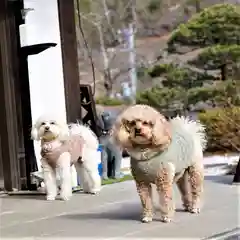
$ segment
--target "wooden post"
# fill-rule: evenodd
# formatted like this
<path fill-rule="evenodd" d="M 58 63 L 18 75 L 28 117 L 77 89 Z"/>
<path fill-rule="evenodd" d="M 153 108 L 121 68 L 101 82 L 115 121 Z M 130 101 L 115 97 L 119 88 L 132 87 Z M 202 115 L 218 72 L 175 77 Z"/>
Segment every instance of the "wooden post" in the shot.
<path fill-rule="evenodd" d="M 18 75 L 16 68 L 16 63 L 15 59 L 17 55 L 17 51 L 16 32 L 17 28 L 15 24 L 15 19 L 14 12 L 11 6 L 7 0 L 2 0 L 0 3 L 0 73 L 0 104 L 1 102 L 0 111 L 0 132 L 1 140 L 2 160 L 4 180 L 4 186 L 5 190 L 10 191 L 14 189 L 20 189 L 20 184 L 18 156 L 18 140 L 17 117 L 17 105 L 15 99 L 15 85 L 17 81 Z"/>
<path fill-rule="evenodd" d="M 81 106 L 80 93 L 79 66 L 78 62 L 77 41 L 75 18 L 76 14 L 74 0 L 58 0 L 58 4 L 59 20 L 61 40 L 62 53 L 63 67 L 64 78 L 65 96 L 66 100 L 67 122 L 76 122 L 77 119 L 81 120 Z"/>

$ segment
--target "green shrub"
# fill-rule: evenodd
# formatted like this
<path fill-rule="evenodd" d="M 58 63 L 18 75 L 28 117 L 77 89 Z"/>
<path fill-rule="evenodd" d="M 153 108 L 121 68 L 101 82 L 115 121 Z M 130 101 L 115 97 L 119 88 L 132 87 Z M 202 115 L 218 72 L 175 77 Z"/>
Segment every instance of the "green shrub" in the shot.
<path fill-rule="evenodd" d="M 207 152 L 236 152 L 240 151 L 240 107 L 234 107 L 230 108 L 225 108 L 219 109 L 207 110 L 203 113 L 199 113 L 199 120 L 206 126 L 206 130 L 208 141 Z"/>
<path fill-rule="evenodd" d="M 206 70 L 215 70 L 222 67 L 225 64 L 238 64 L 240 61 L 240 45 L 234 44 L 232 45 L 216 45 L 205 48 L 196 58 L 189 61 L 189 63 L 199 68 L 203 68 Z"/>
<path fill-rule="evenodd" d="M 215 77 L 214 77 L 210 75 L 205 72 L 201 72 L 195 71 L 187 67 L 181 67 L 180 65 L 176 64 L 168 63 L 170 64 L 160 64 L 156 65 L 148 70 L 148 74 L 151 78 L 164 77 L 161 81 L 162 85 L 169 88 L 181 87 L 185 89 L 188 89 L 192 87 L 198 87 L 202 86 L 204 81 L 209 80 L 215 80 Z"/>
<path fill-rule="evenodd" d="M 178 49 L 183 46 L 187 46 L 204 47 L 213 45 L 217 44 L 224 45 L 239 44 L 240 30 L 240 6 L 232 4 L 222 4 L 217 4 L 205 9 L 201 12 L 195 15 L 186 23 L 179 26 L 172 34 L 168 42 L 168 52 L 174 52 Z"/>
<path fill-rule="evenodd" d="M 145 104 L 153 107 L 158 110 L 163 114 L 169 117 L 174 116 L 178 114 L 180 115 L 183 113 L 184 107 L 184 102 L 186 99 L 185 95 L 187 94 L 180 88 L 165 88 L 157 87 L 157 86 L 144 91 L 137 94 L 136 101 L 137 104 Z"/>
<path fill-rule="evenodd" d="M 107 97 L 99 97 L 99 98 L 95 100 L 95 103 L 100 105 L 109 106 L 117 106 L 121 105 L 128 104 L 128 103 L 129 102 L 118 99 L 114 99 Z"/>

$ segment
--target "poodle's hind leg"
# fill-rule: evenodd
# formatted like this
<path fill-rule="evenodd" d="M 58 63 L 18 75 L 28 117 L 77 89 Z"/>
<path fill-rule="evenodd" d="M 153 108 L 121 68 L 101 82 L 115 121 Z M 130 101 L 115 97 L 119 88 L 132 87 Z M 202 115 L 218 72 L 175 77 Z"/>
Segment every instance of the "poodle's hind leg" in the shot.
<path fill-rule="evenodd" d="M 61 154 L 58 160 L 58 164 L 60 176 L 61 188 L 60 196 L 62 200 L 66 201 L 70 199 L 72 195 L 72 188 L 71 169 L 71 156 L 69 152 L 65 152 Z"/>
<path fill-rule="evenodd" d="M 46 199 L 49 201 L 55 200 L 55 199 L 57 195 L 57 188 L 56 173 L 56 169 L 53 169 L 48 163 L 45 159 L 41 159 L 43 170 L 44 183 L 46 187 L 46 192 L 47 194 Z"/>
<path fill-rule="evenodd" d="M 175 173 L 175 168 L 173 164 L 169 163 L 164 166 L 163 166 L 159 169 L 158 176 L 155 183 L 156 185 L 159 196 L 160 204 L 160 210 L 162 217 L 162 221 L 167 223 L 170 222 L 174 214 L 175 210 L 174 202 L 173 201 L 173 184 Z"/>
<path fill-rule="evenodd" d="M 142 215 L 142 219 L 141 219 L 143 223 L 148 223 L 152 221 L 153 215 L 152 198 L 152 188 L 150 183 L 146 183 L 142 181 L 135 179 L 137 190 L 142 204 L 143 210 Z"/>
<path fill-rule="evenodd" d="M 204 175 L 204 171 L 203 164 L 202 164 L 197 163 L 192 166 L 189 167 L 189 179 L 191 187 L 192 203 L 192 204 L 189 210 L 192 213 L 200 213 L 201 203 L 203 191 Z"/>
<path fill-rule="evenodd" d="M 190 184 L 189 177 L 188 169 L 187 168 L 177 181 L 176 183 L 178 188 L 181 195 L 182 203 L 183 201 L 183 206 L 185 211 L 189 211 L 189 210 L 191 206 L 191 200 L 192 202 L 191 196 L 192 196 L 191 192 L 191 188 Z"/>

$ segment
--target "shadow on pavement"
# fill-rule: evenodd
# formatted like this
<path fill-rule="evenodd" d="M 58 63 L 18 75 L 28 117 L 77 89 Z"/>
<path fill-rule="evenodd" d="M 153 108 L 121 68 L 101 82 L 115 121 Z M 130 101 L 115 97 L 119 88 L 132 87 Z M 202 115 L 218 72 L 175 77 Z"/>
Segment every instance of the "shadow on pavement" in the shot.
<path fill-rule="evenodd" d="M 141 207 L 140 205 L 132 204 L 125 204 L 121 206 L 123 208 L 120 208 L 112 210 L 97 212 L 76 214 L 70 214 L 62 216 L 64 218 L 66 218 L 79 221 L 84 221 L 94 219 L 99 219 L 114 220 L 118 220 L 116 221 L 122 220 L 126 221 L 127 220 L 131 221 L 136 220 L 134 221 L 139 221 L 141 214 Z M 129 211 L 127 210 L 128 208 L 129 210 Z"/>
<path fill-rule="evenodd" d="M 19 199 L 24 200 L 22 199 L 27 200 L 42 200 L 46 201 L 46 196 L 44 195 L 30 194 L 32 195 L 27 194 L 29 195 L 25 194 L 15 194 L 17 195 L 13 194 L 15 195 L 8 195 L 2 196 L 2 198 L 7 199 L 17 199 L 21 200 Z"/>
<path fill-rule="evenodd" d="M 71 219 L 72 220 L 83 221 L 95 219 L 118 220 L 116 221 L 122 220 L 137 221 L 139 222 L 141 217 L 142 209 L 141 204 L 132 203 L 131 204 L 127 204 L 121 205 L 121 207 L 117 209 L 105 211 L 88 213 L 75 214 L 71 214 L 60 216 L 63 218 Z M 158 210 L 154 210 L 154 218 L 155 218 L 161 215 L 160 214 Z M 181 208 L 179 208 L 175 210 L 177 211 L 175 212 L 184 212 L 187 214 L 185 210 Z"/>

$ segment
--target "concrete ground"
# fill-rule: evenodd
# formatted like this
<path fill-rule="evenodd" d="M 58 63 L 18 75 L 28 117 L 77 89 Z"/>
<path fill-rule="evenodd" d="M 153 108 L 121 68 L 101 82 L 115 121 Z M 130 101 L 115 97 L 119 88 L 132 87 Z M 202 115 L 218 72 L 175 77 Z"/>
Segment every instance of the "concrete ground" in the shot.
<path fill-rule="evenodd" d="M 2 196 L 0 199 L 1 203 L 0 224 L 0 239 L 7 238 L 22 238 L 27 237 L 31 239 L 60 238 L 98 238 L 102 239 L 155 238 L 180 238 L 185 239 L 189 238 L 202 239 L 208 238 L 215 239 L 240 239 L 237 230 L 240 224 L 238 215 L 239 211 L 239 193 L 240 187 L 231 185 L 232 176 L 207 176 L 205 182 L 205 204 L 200 215 L 193 215 L 189 213 L 182 212 L 181 204 L 179 195 L 176 190 L 175 196 L 177 208 L 176 214 L 173 222 L 169 224 L 161 223 L 157 213 L 154 222 L 147 224 L 143 224 L 139 221 L 141 208 L 134 184 L 132 181 L 105 186 L 100 194 L 96 196 L 87 195 L 80 193 L 76 193 L 70 201 L 66 202 L 59 201 L 49 202 L 45 201 L 43 196 Z"/>

